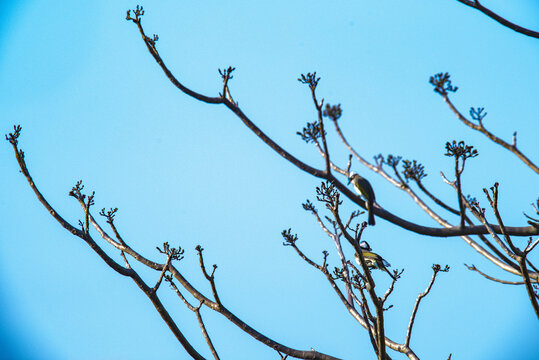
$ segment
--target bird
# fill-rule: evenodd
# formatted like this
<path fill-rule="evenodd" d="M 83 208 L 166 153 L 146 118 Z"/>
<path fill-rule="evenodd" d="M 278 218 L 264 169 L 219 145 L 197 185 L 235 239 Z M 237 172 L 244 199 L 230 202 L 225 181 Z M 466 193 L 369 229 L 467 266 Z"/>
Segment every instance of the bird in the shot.
<path fill-rule="evenodd" d="M 383 270 L 388 273 L 393 280 L 395 280 L 395 278 L 387 268 L 391 266 L 388 262 L 379 255 L 371 251 L 369 244 L 365 241 L 360 242 L 360 247 L 367 266 L 371 269 L 379 269 Z M 354 257 L 356 262 L 360 265 L 360 260 L 357 252 Z"/>
<path fill-rule="evenodd" d="M 364 178 L 358 174 L 351 172 L 349 179 L 348 184 L 352 183 L 354 188 L 357 193 L 366 199 L 366 206 L 368 213 L 368 225 L 375 225 L 375 223 L 373 207 L 375 199 L 375 195 L 372 187 L 370 183 Z"/>

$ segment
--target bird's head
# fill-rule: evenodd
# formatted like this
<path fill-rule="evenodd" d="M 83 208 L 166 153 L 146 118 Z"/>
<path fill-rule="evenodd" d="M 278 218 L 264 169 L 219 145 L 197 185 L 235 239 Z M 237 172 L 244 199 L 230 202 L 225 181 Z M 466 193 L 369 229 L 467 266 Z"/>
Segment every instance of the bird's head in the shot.
<path fill-rule="evenodd" d="M 371 251 L 371 248 L 369 244 L 365 241 L 361 241 L 359 245 L 361 249 L 367 251 Z"/>
<path fill-rule="evenodd" d="M 348 186 L 352 180 L 357 176 L 357 174 L 353 172 L 350 172 L 350 174 L 348 180 Z"/>

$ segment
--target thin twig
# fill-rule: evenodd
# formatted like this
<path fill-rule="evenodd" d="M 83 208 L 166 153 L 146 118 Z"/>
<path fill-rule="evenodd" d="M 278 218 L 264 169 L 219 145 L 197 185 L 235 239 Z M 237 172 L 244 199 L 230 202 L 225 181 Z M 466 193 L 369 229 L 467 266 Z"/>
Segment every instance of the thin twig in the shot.
<path fill-rule="evenodd" d="M 438 272 L 443 271 L 441 272 L 446 272 L 449 270 L 449 266 L 447 266 L 443 269 L 441 269 L 440 265 L 435 264 L 432 268 L 433 270 L 433 274 L 430 282 L 427 288 L 423 293 L 419 294 L 417 298 L 412 312 L 407 330 L 406 338 L 405 342 L 405 346 L 409 346 L 411 337 L 412 330 L 419 305 L 420 301 L 426 296 L 427 296 L 431 289 L 433 285 Z"/>
<path fill-rule="evenodd" d="M 175 292 L 189 309 L 195 313 L 197 317 L 198 322 L 204 337 L 215 359 L 219 360 L 219 357 L 215 348 L 207 331 L 201 316 L 200 311 L 201 307 L 204 303 L 204 301 L 201 301 L 198 307 L 194 307 L 194 306 L 190 304 L 180 291 L 174 282 L 172 277 L 168 276 L 164 278 L 168 282 Z"/>
<path fill-rule="evenodd" d="M 493 134 L 489 131 L 480 123 L 479 125 L 472 122 L 465 117 L 454 105 L 447 94 L 442 95 L 444 100 L 449 107 L 459 120 L 469 127 L 482 133 L 494 142 L 500 145 L 514 154 L 520 159 L 529 167 L 535 172 L 539 174 L 539 167 L 536 165 L 520 151 L 517 147 L 510 144 L 501 139 Z"/>
<path fill-rule="evenodd" d="M 475 267 L 475 265 L 470 266 L 466 264 L 464 264 L 469 270 L 474 271 L 478 273 L 484 277 L 495 282 L 498 282 L 503 284 L 514 285 L 524 285 L 525 283 L 526 282 L 520 281 L 508 281 L 495 278 L 488 275 L 484 273 Z"/>
<path fill-rule="evenodd" d="M 168 271 L 168 268 L 170 264 L 172 258 L 172 254 L 169 254 L 169 256 L 167 258 L 165 265 L 164 265 L 160 275 L 156 284 L 152 290 L 155 293 L 158 289 L 165 275 L 166 271 Z"/>
<path fill-rule="evenodd" d="M 200 267 L 205 277 L 210 283 L 210 284 L 215 301 L 219 306 L 223 306 L 219 298 L 216 287 L 214 275 L 217 268 L 217 265 L 213 264 L 213 269 L 211 275 L 208 274 L 205 267 L 204 263 L 203 254 L 202 256 L 203 249 L 199 244 L 196 248 L 199 257 L 199 261 Z"/>

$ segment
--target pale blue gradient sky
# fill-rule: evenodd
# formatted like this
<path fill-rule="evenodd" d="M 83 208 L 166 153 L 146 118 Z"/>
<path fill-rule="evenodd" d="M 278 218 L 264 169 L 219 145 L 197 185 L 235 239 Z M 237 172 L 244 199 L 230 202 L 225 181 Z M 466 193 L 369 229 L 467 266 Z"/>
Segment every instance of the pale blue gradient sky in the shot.
<path fill-rule="evenodd" d="M 203 104 L 180 93 L 166 79 L 146 49 L 134 24 L 125 21 L 125 11 L 137 4 L 130 1 L 59 2 L 39 1 L 2 2 L 0 28 L 0 126 L 5 134 L 17 123 L 24 127 L 20 142 L 36 184 L 60 213 L 75 225 L 83 213 L 67 193 L 79 178 L 96 194 L 96 208 L 118 207 L 117 224 L 131 246 L 155 260 L 163 260 L 154 249 L 164 241 L 186 248 L 186 257 L 178 266 L 193 283 L 210 292 L 198 269 L 194 246 L 203 245 L 208 264 L 218 263 L 217 283 L 226 306 L 255 328 L 278 341 L 301 349 L 313 348 L 345 359 L 374 357 L 366 332 L 349 316 L 323 276 L 301 261 L 290 248 L 282 247 L 281 229 L 292 227 L 300 236 L 299 246 L 315 260 L 327 248 L 332 264 L 337 264 L 334 246 L 300 205 L 307 197 L 315 201 L 314 188 L 320 182 L 293 167 L 260 141 L 224 107 Z M 213 96 L 222 90 L 217 68 L 237 67 L 231 86 L 233 97 L 261 129 L 295 155 L 316 167 L 324 164 L 313 147 L 304 144 L 295 133 L 316 117 L 307 88 L 296 81 L 298 74 L 316 70 L 322 79 L 317 93 L 331 103 L 341 103 L 344 110 L 340 125 L 363 157 L 392 153 L 423 162 L 429 175 L 424 182 L 434 192 L 454 205 L 455 195 L 440 179 L 439 172 L 451 173 L 452 161 L 443 156 L 446 140 L 461 139 L 477 147 L 481 156 L 468 162 L 464 177 L 464 190 L 486 203 L 481 190 L 499 180 L 501 209 L 507 225 L 526 225 L 522 212 L 532 213 L 529 204 L 538 196 L 539 180 L 516 157 L 459 123 L 428 83 L 429 75 L 448 70 L 459 90 L 452 98 L 465 114 L 470 106 L 487 107 L 486 126 L 507 140 L 517 129 L 520 149 L 538 161 L 539 40 L 517 34 L 456 1 L 231 1 L 164 1 L 142 2 L 147 12 L 142 22 L 148 34 L 159 33 L 158 49 L 169 66 L 187 86 Z M 63 230 L 41 207 L 20 173 L 8 142 L 0 148 L 0 215 L 1 353 L 12 359 L 171 359 L 187 356 L 135 283 L 114 273 L 81 241 Z M 523 288 L 494 284 L 467 270 L 462 263 L 474 264 L 493 275 L 509 279 L 458 238 L 441 239 L 419 236 L 381 220 L 363 236 L 395 267 L 407 269 L 392 296 L 394 307 L 386 315 L 388 337 L 402 343 L 415 297 L 427 287 L 433 263 L 450 264 L 451 272 L 440 275 L 431 294 L 420 305 L 411 346 L 421 358 L 486 359 L 537 358 L 539 326 Z M 216 313 L 202 312 L 221 358 L 275 359 L 277 354 L 248 337 Z M 424 225 L 435 226 L 406 196 L 355 162 L 353 168 L 371 180 L 379 203 L 393 213 Z M 193 314 L 164 286 L 158 291 L 185 335 L 209 357 Z M 539 29 L 539 4 L 532 0 L 510 2 L 485 0 L 484 4 L 524 26 Z M 336 163 L 345 164 L 347 154 L 329 127 L 329 145 Z M 386 273 L 375 272 L 380 291 L 390 284 Z M 158 275 L 137 267 L 150 284 Z"/>

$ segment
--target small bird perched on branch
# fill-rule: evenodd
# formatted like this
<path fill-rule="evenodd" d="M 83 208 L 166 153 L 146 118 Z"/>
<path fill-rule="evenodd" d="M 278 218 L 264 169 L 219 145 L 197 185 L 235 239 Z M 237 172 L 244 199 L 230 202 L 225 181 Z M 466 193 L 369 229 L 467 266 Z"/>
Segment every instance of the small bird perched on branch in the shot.
<path fill-rule="evenodd" d="M 378 254 L 372 252 L 370 246 L 365 240 L 360 243 L 360 247 L 367 266 L 371 269 L 379 269 L 383 270 L 389 274 L 394 281 L 396 277 L 386 268 L 392 266 Z M 360 260 L 358 255 L 356 252 L 355 257 L 356 262 L 360 265 Z"/>
<path fill-rule="evenodd" d="M 375 199 L 375 195 L 372 187 L 366 179 L 361 176 L 357 174 L 352 172 L 349 178 L 348 184 L 352 183 L 354 188 L 356 192 L 366 200 L 368 215 L 368 225 L 375 225 L 375 223 L 373 207 Z"/>

